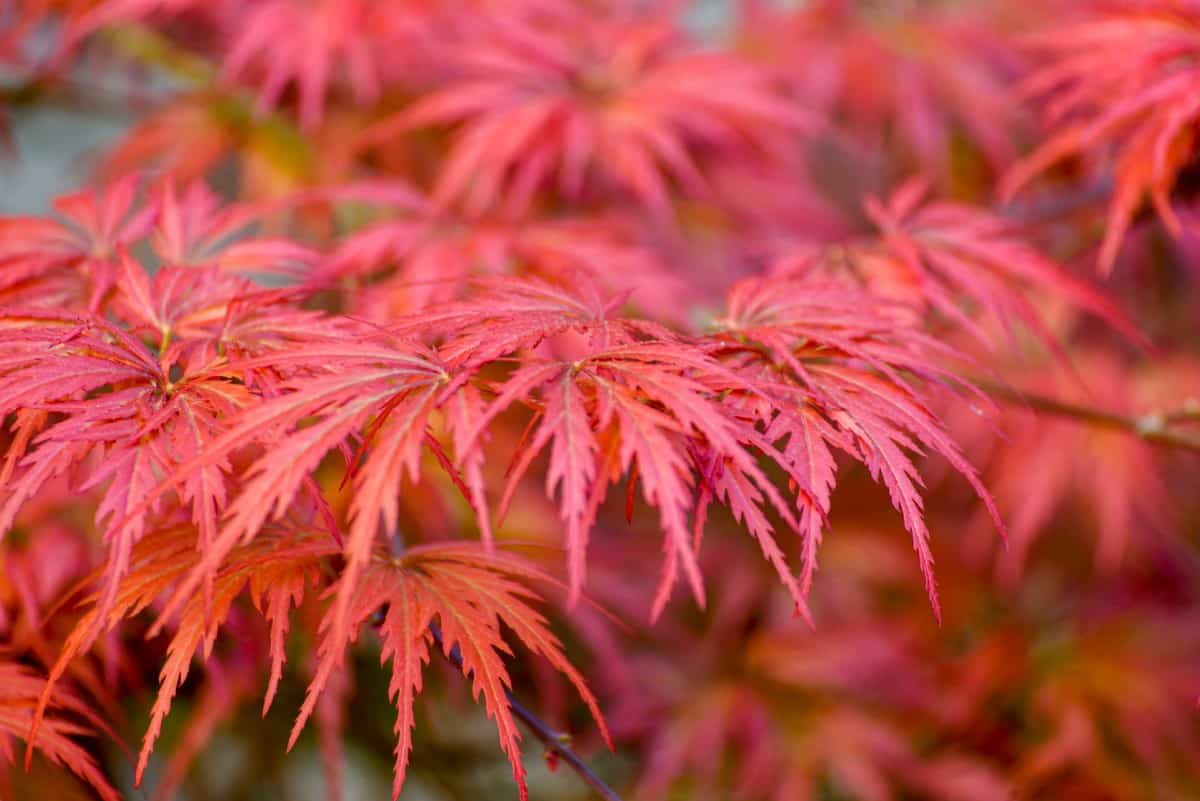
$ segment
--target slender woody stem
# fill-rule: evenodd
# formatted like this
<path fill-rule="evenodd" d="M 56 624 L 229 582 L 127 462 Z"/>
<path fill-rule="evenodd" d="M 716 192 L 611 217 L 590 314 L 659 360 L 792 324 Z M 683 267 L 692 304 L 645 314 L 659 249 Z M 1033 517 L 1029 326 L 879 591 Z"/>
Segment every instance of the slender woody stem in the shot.
<path fill-rule="evenodd" d="M 973 379 L 972 383 L 996 399 L 1017 405 L 1023 405 L 1037 412 L 1072 419 L 1092 427 L 1124 431 L 1153 444 L 1200 452 L 1200 435 L 1171 429 L 1172 418 L 1162 414 L 1150 413 L 1138 416 L 1132 416 L 1058 400 L 1050 397 L 1023 391 L 1003 384 L 982 379 Z"/>
<path fill-rule="evenodd" d="M 1111 195 L 1113 188 L 1113 179 L 1106 175 L 1081 186 L 1035 197 L 1029 200 L 1011 202 L 999 207 L 996 212 L 1019 223 L 1034 224 L 1048 223 L 1080 212 L 1105 200 Z"/>
<path fill-rule="evenodd" d="M 531 710 L 520 702 L 511 691 L 506 689 L 505 694 L 514 715 L 524 723 L 537 739 L 541 741 L 548 751 L 553 753 L 564 762 L 599 796 L 607 801 L 622 801 L 621 797 L 590 769 L 584 761 L 569 745 L 569 735 L 556 731 Z M 429 628 L 440 653 L 446 654 L 440 629 L 434 622 Z M 463 670 L 462 658 L 456 646 L 445 658 L 457 669 Z"/>

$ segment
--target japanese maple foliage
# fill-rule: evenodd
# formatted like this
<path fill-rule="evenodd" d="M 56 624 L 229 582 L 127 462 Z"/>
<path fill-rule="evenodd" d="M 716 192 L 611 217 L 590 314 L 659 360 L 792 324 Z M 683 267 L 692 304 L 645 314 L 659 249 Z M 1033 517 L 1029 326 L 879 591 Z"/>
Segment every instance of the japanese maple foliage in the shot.
<path fill-rule="evenodd" d="M 1109 169 L 1114 186 L 1098 261 L 1100 270 L 1111 271 L 1124 236 L 1143 202 L 1148 199 L 1166 226 L 1177 235 L 1183 225 L 1173 207 L 1172 190 L 1180 174 L 1194 158 L 1194 127 L 1200 116 L 1200 99 L 1196 91 L 1197 61 L 1200 56 L 1200 12 L 1192 2 L 1169 0 L 1165 2 L 1118 4 L 1099 8 L 1093 17 L 1071 22 L 1064 30 L 1050 31 L 1033 38 L 1030 44 L 1049 56 L 1047 63 L 1027 78 L 1025 92 L 1046 97 L 1051 136 L 1016 167 L 1005 179 L 1004 190 L 1010 194 L 1059 160 L 1110 145 L 1113 150 Z M 1117 64 L 1106 56 L 1117 50 L 1126 56 Z"/>
<path fill-rule="evenodd" d="M 97 152 L 80 187 L 0 221 L 0 793 L 24 799 L 46 780 L 88 797 L 290 798 L 306 754 L 319 754 L 328 799 L 380 773 L 361 754 L 391 752 L 385 784 L 438 797 L 583 797 L 806 799 L 1188 798 L 1200 791 L 1192 766 L 1200 756 L 1200 639 L 1195 480 L 1200 428 L 1195 231 L 1197 8 L 1193 2 L 1005 4 L 742 3 L 707 35 L 697 25 L 708 5 L 654 0 L 220 0 L 49 0 L 0 6 L 3 122 L 19 134 L 27 106 L 113 100 L 129 118 L 124 132 Z M 527 734 L 582 781 L 554 783 L 530 756 Z M 232 748 L 249 766 L 218 789 L 212 764 Z M 493 751 L 515 782 L 493 787 Z"/>

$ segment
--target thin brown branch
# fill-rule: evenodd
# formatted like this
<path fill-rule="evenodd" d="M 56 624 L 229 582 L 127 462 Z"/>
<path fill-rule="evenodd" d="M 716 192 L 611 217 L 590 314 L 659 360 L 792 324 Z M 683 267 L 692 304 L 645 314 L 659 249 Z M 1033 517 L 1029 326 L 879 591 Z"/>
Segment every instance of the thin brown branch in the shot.
<path fill-rule="evenodd" d="M 1174 429 L 1167 415 L 1156 413 L 1133 416 L 1059 400 L 1051 397 L 1019 390 L 1004 384 L 983 379 L 975 379 L 971 382 L 997 400 L 1027 407 L 1036 412 L 1075 420 L 1082 424 L 1098 428 L 1122 431 L 1157 445 L 1200 452 L 1200 435 Z"/>
<path fill-rule="evenodd" d="M 1029 224 L 1049 223 L 1103 203 L 1112 194 L 1113 182 L 1111 176 L 1103 176 L 1089 183 L 1055 192 L 1048 193 L 1025 200 L 1007 203 L 997 209 L 999 214 L 1020 223 Z"/>
<path fill-rule="evenodd" d="M 622 801 L 621 797 L 587 766 L 584 760 L 569 746 L 570 736 L 564 733 L 556 731 L 531 710 L 522 704 L 510 690 L 504 690 L 512 711 L 544 745 L 547 751 L 553 753 L 566 764 L 599 796 L 607 801 Z M 463 667 L 462 657 L 455 646 L 446 658 L 455 667 L 461 671 Z M 430 629 L 439 651 L 445 655 L 440 628 L 435 624 L 431 624 Z"/>
<path fill-rule="evenodd" d="M 1200 400 L 1194 399 L 1189 399 L 1180 409 L 1163 414 L 1164 421 L 1169 424 L 1178 423 L 1200 423 Z"/>

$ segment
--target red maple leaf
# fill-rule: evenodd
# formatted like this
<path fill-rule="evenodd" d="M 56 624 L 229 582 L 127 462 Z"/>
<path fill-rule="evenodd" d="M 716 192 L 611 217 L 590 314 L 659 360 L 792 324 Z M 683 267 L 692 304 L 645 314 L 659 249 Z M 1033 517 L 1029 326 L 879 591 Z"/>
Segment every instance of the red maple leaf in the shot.
<path fill-rule="evenodd" d="M 943 345 L 905 325 L 906 309 L 888 306 L 837 284 L 749 279 L 734 286 L 712 350 L 743 373 L 760 394 L 735 399 L 741 411 L 760 427 L 761 437 L 797 487 L 805 556 L 800 591 L 805 594 L 811 582 L 820 534 L 829 505 L 836 467 L 830 449 L 841 450 L 866 466 L 874 478 L 885 486 L 912 537 L 935 613 L 940 615 L 924 518 L 920 474 L 910 454 L 926 450 L 942 455 L 973 486 L 1000 531 L 1004 530 L 990 496 L 937 417 L 929 410 L 912 380 L 954 385 L 949 373 L 937 367 L 937 361 L 954 355 Z"/>
<path fill-rule="evenodd" d="M 128 175 L 99 192 L 88 190 L 55 199 L 54 208 L 61 218 L 57 220 L 37 217 L 0 217 L 0 298 L 7 304 L 34 302 L 49 305 L 65 304 L 96 310 L 115 279 L 119 252 L 146 236 L 153 222 L 154 208 L 137 204 L 138 179 Z"/>
<path fill-rule="evenodd" d="M 614 215 L 533 219 L 490 215 L 474 218 L 435 208 L 428 199 L 411 187 L 393 182 L 345 187 L 333 193 L 336 200 L 352 199 L 396 208 L 399 215 L 370 224 L 344 238 L 329 261 L 311 277 L 318 286 L 352 277 L 365 285 L 354 294 L 357 312 L 371 319 L 383 320 L 458 299 L 472 278 L 521 274 L 562 280 L 583 271 L 604 288 L 620 291 L 636 288 L 637 300 L 663 314 L 682 317 L 688 290 L 682 278 L 668 269 L 648 246 L 639 242 L 626 221 Z"/>
<path fill-rule="evenodd" d="M 1074 156 L 1093 157 L 1109 149 L 1114 188 L 1098 262 L 1101 273 L 1110 273 L 1125 235 L 1145 197 L 1150 199 L 1163 223 L 1175 235 L 1183 228 L 1169 198 L 1180 172 L 1194 160 L 1196 126 L 1200 116 L 1200 8 L 1187 0 L 1157 0 L 1127 4 L 1094 4 L 1086 15 L 1031 38 L 1031 47 L 1049 56 L 1049 61 L 1026 80 L 1025 93 L 1044 98 L 1052 136 L 1012 169 L 1001 187 L 1007 197 L 1058 161 Z"/>
<path fill-rule="evenodd" d="M 600 181 L 614 182 L 662 217 L 670 216 L 672 180 L 690 194 L 704 193 L 705 183 L 698 165 L 701 150 L 786 152 L 789 135 L 815 127 L 815 117 L 777 92 L 767 72 L 733 55 L 687 49 L 673 24 L 656 18 L 598 17 L 581 9 L 543 15 L 485 17 L 447 57 L 453 79 L 375 128 L 368 136 L 375 143 L 417 126 L 458 123 L 458 129 L 433 190 L 433 203 L 440 208 L 459 201 L 470 214 L 499 205 L 518 212 L 527 208 L 535 193 L 555 181 L 564 198 L 578 198 L 585 187 Z"/>
<path fill-rule="evenodd" d="M 820 0 L 784 10 L 752 1 L 740 4 L 747 9 L 737 30 L 739 51 L 774 68 L 797 96 L 845 126 L 842 146 L 854 143 L 876 156 L 897 153 L 906 164 L 943 179 L 953 178 L 952 157 L 956 137 L 964 139 L 997 171 L 1007 168 L 1017 156 L 1013 137 L 1020 129 L 1020 109 L 1009 87 L 1022 64 L 1018 49 L 1002 34 L 1008 4 L 979 3 L 900 9 L 864 6 L 842 0 Z"/>
<path fill-rule="evenodd" d="M 0 759 L 9 764 L 14 761 L 12 738 L 26 739 L 29 753 L 38 752 L 52 763 L 66 768 L 81 778 L 105 801 L 120 801 L 121 796 L 109 782 L 92 755 L 76 738 L 100 732 L 112 735 L 88 704 L 60 685 L 53 688 L 27 666 L 4 654 L 0 659 Z M 35 716 L 35 708 L 41 724 L 31 734 L 31 724 Z"/>
<path fill-rule="evenodd" d="M 991 341 L 979 318 L 979 311 L 1012 334 L 1015 324 L 1024 326 L 1050 348 L 1060 353 L 1062 349 L 1034 306 L 1035 292 L 1060 299 L 1099 317 L 1137 343 L 1146 340 L 1116 304 L 1040 252 L 1024 238 L 1017 223 L 985 209 L 964 204 L 926 200 L 928 183 L 915 178 L 900 185 L 885 201 L 868 198 L 865 209 L 878 230 L 878 237 L 822 249 L 807 248 L 781 259 L 773 270 L 784 275 L 804 275 L 813 271 L 852 276 L 877 294 L 927 309 L 967 331 L 987 345 Z"/>

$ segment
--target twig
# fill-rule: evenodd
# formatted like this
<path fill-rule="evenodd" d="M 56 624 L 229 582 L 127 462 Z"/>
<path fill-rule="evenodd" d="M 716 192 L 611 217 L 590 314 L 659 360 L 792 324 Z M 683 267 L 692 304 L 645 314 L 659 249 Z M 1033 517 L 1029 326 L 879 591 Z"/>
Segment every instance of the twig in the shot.
<path fill-rule="evenodd" d="M 1169 424 L 1174 423 L 1200 423 L 1200 400 L 1193 398 L 1189 398 L 1180 409 L 1162 415 L 1165 422 Z"/>
<path fill-rule="evenodd" d="M 511 691 L 505 689 L 505 695 L 515 716 L 523 722 L 548 751 L 554 753 L 574 771 L 590 787 L 605 801 L 622 801 L 621 797 L 590 769 L 581 757 L 568 745 L 569 735 L 556 731 L 546 723 L 535 713 L 520 702 Z M 430 624 L 430 630 L 440 653 L 446 654 L 440 629 L 436 624 Z M 462 658 L 456 646 L 446 657 L 451 664 L 461 671 L 463 667 Z"/>
<path fill-rule="evenodd" d="M 972 379 L 972 383 L 993 397 L 999 400 L 1028 407 L 1038 412 L 1072 419 L 1094 427 L 1123 431 L 1154 444 L 1200 452 L 1200 435 L 1174 430 L 1169 427 L 1170 419 L 1163 414 L 1151 413 L 1138 416 L 1132 416 L 1058 400 L 1050 397 L 1023 391 L 1004 384 L 981 379 Z"/>
<path fill-rule="evenodd" d="M 1042 413 L 1073 419 L 1095 427 L 1124 431 L 1154 444 L 1200 452 L 1200 435 L 1173 429 L 1172 425 L 1200 421 L 1200 407 L 1195 400 L 1190 400 L 1182 409 L 1166 413 L 1149 413 L 1138 416 L 1132 416 L 1058 400 L 1050 397 L 1018 390 L 1004 384 L 974 378 L 971 382 L 999 400 L 1023 405 Z M 1089 184 L 1022 203 L 1009 203 L 997 209 L 1000 214 L 1021 223 L 1046 223 L 1078 212 L 1106 199 L 1113 191 L 1112 176 L 1103 176 Z"/>
<path fill-rule="evenodd" d="M 996 212 L 1019 223 L 1032 224 L 1047 223 L 1079 212 L 1093 206 L 1107 199 L 1113 191 L 1113 179 L 1109 176 L 1103 176 L 1087 184 L 1017 202 L 1011 202 L 999 207 Z"/>

